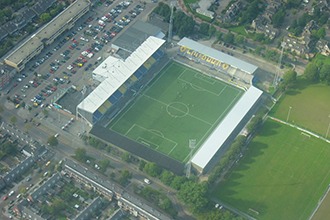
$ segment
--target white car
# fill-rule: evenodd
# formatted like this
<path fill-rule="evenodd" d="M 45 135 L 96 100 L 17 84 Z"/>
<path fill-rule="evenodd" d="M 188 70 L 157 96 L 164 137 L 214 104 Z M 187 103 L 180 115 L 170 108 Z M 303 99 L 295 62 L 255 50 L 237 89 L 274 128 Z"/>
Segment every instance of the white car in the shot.
<path fill-rule="evenodd" d="M 149 179 L 145 178 L 144 181 L 146 184 L 150 185 L 151 183 L 151 181 Z"/>

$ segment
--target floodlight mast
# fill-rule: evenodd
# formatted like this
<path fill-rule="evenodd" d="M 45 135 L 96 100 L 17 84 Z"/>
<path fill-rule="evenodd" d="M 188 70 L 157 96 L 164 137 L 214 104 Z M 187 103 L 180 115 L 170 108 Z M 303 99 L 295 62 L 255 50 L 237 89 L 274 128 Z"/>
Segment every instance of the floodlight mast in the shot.
<path fill-rule="evenodd" d="M 173 16 L 174 6 L 176 5 L 176 1 L 171 1 L 170 5 L 171 9 L 170 21 L 169 23 L 168 38 L 167 43 L 170 44 L 172 40 L 172 36 L 173 22 Z"/>
<path fill-rule="evenodd" d="M 282 63 L 283 53 L 284 49 L 284 45 L 282 43 L 281 46 L 282 47 L 279 60 L 278 65 L 274 79 L 273 84 L 274 87 L 276 88 L 278 85 L 279 77 L 280 79 L 279 75 Z"/>
<path fill-rule="evenodd" d="M 186 177 L 189 178 L 191 173 L 191 161 L 194 149 L 195 149 L 196 143 L 196 139 L 189 139 L 189 145 L 190 151 L 189 156 L 189 160 L 186 166 Z"/>

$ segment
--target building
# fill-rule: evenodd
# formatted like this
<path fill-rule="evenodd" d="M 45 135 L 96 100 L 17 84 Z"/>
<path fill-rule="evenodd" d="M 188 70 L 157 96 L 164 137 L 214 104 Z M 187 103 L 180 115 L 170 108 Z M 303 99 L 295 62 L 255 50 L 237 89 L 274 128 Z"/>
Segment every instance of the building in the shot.
<path fill-rule="evenodd" d="M 278 32 L 278 30 L 274 28 L 273 27 L 273 26 L 268 23 L 266 19 L 262 16 L 258 16 L 257 18 L 253 20 L 251 26 L 254 30 L 255 32 L 264 34 L 267 37 L 272 40 L 277 36 Z"/>
<path fill-rule="evenodd" d="M 118 200 L 118 205 L 123 209 L 130 212 L 133 215 L 141 219 L 160 220 L 169 220 L 170 218 L 157 210 L 146 204 L 146 202 L 129 193 L 125 192 L 122 188 L 111 182 L 107 179 L 103 177 L 98 175 L 91 171 L 87 168 L 80 165 L 66 158 L 64 168 L 66 172 L 77 180 L 83 183 L 87 184 L 110 200 L 112 200 L 113 196 Z M 85 218 L 76 218 L 79 219 L 87 219 Z"/>
<path fill-rule="evenodd" d="M 164 54 L 160 48 L 166 41 L 156 37 L 150 36 L 132 53 L 125 60 L 112 56 L 110 56 L 101 63 L 93 72 L 93 78 L 96 80 L 101 82 L 99 86 L 86 97 L 77 107 L 77 117 L 79 116 L 86 120 L 90 126 L 91 126 L 101 119 L 109 109 L 117 103 L 133 85 L 137 83 L 148 71 Z"/>
<path fill-rule="evenodd" d="M 29 195 L 28 200 L 30 202 L 37 202 L 39 198 L 43 195 L 47 194 L 56 184 L 62 177 L 59 173 L 56 173 L 51 177 L 39 187 L 32 193 Z"/>
<path fill-rule="evenodd" d="M 153 36 L 162 39 L 166 36 L 165 35 L 160 28 L 151 24 L 138 20 L 132 25 L 121 35 L 113 41 L 111 46 L 122 59 L 125 59 L 137 49 L 149 36 Z"/>
<path fill-rule="evenodd" d="M 88 0 L 77 0 L 68 7 L 37 32 L 30 37 L 24 42 L 11 52 L 4 60 L 6 64 L 13 67 L 19 71 L 23 70 L 28 62 L 42 51 L 46 46 L 51 44 L 57 37 L 65 31 L 72 28 L 77 20 L 82 16 L 88 11 L 89 11 L 90 3 Z"/>
<path fill-rule="evenodd" d="M 232 3 L 228 9 L 226 10 L 225 14 L 222 18 L 222 21 L 225 22 L 229 22 L 229 23 L 236 19 L 236 17 L 240 12 L 243 7 L 243 5 L 241 1 L 237 1 L 237 2 Z"/>
<path fill-rule="evenodd" d="M 230 144 L 239 133 L 248 121 L 248 120 L 252 115 L 250 114 L 255 112 L 254 106 L 256 107 L 261 97 L 262 91 L 252 86 L 251 86 L 240 99 L 230 111 L 227 115 L 214 130 L 210 136 L 206 140 L 195 154 L 191 160 L 192 165 L 195 169 L 201 173 L 206 172 L 216 164 L 225 151 L 229 148 Z"/>
<path fill-rule="evenodd" d="M 328 41 L 324 40 L 319 40 L 316 45 L 316 47 L 321 54 L 325 56 L 330 56 L 330 43 Z"/>
<path fill-rule="evenodd" d="M 10 82 L 12 78 L 13 78 L 17 71 L 13 68 L 9 66 L 0 64 L 0 91 L 4 89 Z"/>
<path fill-rule="evenodd" d="M 33 156 L 27 158 L 14 168 L 3 177 L 3 178 L 7 185 L 11 185 L 16 180 L 24 174 L 26 173 L 26 171 L 32 167 L 37 159 L 37 157 Z"/>
<path fill-rule="evenodd" d="M 87 220 L 92 219 L 94 213 L 95 213 L 100 210 L 100 207 L 102 207 L 104 203 L 103 199 L 99 197 L 97 197 L 81 212 L 76 216 L 75 220 Z"/>

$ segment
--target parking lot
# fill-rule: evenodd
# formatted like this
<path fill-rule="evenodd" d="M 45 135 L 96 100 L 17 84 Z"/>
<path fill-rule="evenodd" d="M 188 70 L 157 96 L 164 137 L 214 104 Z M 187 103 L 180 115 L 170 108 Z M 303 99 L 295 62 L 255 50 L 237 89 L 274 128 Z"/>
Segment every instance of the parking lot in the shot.
<path fill-rule="evenodd" d="M 90 11 L 77 21 L 77 24 L 69 31 L 65 32 L 50 46 L 45 48 L 43 52 L 29 62 L 25 69 L 14 79 L 8 90 L 4 92 L 7 99 L 6 108 L 12 108 L 27 123 L 33 122 L 33 125 L 39 125 L 46 116 L 53 117 L 47 120 L 53 124 L 54 121 L 59 121 L 57 127 L 62 127 L 64 122 L 71 119 L 72 115 L 55 116 L 61 111 L 54 111 L 52 104 L 62 96 L 69 88 L 73 88 L 79 92 L 84 89 L 83 96 L 78 94 L 74 97 L 86 97 L 98 84 L 92 80 L 92 71 L 111 53 L 111 41 L 120 35 L 124 30 L 138 19 L 145 19 L 147 14 L 158 4 L 149 2 L 145 4 L 135 1 L 107 1 L 93 7 Z M 72 102 L 67 98 L 62 100 L 61 104 L 65 105 L 68 104 L 70 110 L 74 110 L 76 104 L 82 100 L 76 100 Z M 46 113 L 43 109 L 47 109 L 50 114 Z M 42 112 L 45 114 L 38 114 Z"/>

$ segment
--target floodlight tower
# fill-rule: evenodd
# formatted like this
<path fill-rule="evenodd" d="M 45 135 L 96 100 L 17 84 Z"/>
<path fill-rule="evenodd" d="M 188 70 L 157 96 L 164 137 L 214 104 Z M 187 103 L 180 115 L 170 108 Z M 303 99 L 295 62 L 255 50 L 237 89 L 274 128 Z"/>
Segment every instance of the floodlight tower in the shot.
<path fill-rule="evenodd" d="M 280 56 L 278 64 L 278 68 L 277 68 L 273 83 L 273 86 L 276 87 L 277 87 L 280 76 L 279 77 L 281 66 L 283 55 L 284 47 L 281 43 L 281 47 L 282 47 Z"/>
<path fill-rule="evenodd" d="M 173 22 L 173 16 L 174 6 L 176 5 L 176 1 L 171 1 L 170 5 L 171 9 L 171 12 L 169 24 L 168 37 L 168 41 L 167 39 L 168 44 L 170 44 L 172 40 L 172 36 Z"/>
<path fill-rule="evenodd" d="M 191 173 L 191 161 L 194 149 L 195 149 L 196 143 L 196 139 L 189 139 L 189 145 L 190 151 L 189 156 L 189 160 L 186 166 L 186 177 L 189 178 Z"/>

